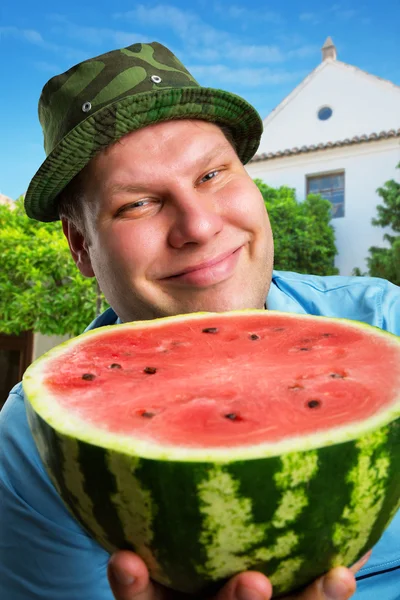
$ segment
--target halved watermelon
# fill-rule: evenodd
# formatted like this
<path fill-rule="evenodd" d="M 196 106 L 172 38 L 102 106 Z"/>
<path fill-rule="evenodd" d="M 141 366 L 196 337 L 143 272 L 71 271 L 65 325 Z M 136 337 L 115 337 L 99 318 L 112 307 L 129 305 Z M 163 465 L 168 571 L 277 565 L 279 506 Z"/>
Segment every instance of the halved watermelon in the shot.
<path fill-rule="evenodd" d="M 144 558 L 154 579 L 175 589 L 187 592 L 205 592 L 240 570 L 257 569 L 269 575 L 277 595 L 297 589 L 337 564 L 350 565 L 376 543 L 400 505 L 400 338 L 357 322 L 265 311 L 242 311 L 226 313 L 201 313 L 102 328 L 82 335 L 52 350 L 29 367 L 23 381 L 30 425 L 43 461 L 59 493 L 77 519 L 108 550 L 132 548 Z"/>

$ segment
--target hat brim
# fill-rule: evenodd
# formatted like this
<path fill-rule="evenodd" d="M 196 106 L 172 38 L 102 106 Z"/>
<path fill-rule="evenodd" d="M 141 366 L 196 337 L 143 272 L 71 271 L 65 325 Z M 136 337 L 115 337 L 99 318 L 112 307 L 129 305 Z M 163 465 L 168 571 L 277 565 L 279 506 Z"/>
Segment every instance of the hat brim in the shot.
<path fill-rule="evenodd" d="M 243 164 L 247 163 L 255 153 L 259 145 L 263 126 L 258 112 L 245 100 L 234 94 L 217 89 L 197 87 L 163 89 L 125 97 L 98 110 L 81 122 L 64 137 L 48 156 L 32 179 L 25 197 L 25 209 L 28 217 L 45 222 L 58 221 L 57 196 L 97 153 L 128 133 L 159 122 L 176 119 L 200 119 L 227 126 L 231 131 L 238 155 Z"/>

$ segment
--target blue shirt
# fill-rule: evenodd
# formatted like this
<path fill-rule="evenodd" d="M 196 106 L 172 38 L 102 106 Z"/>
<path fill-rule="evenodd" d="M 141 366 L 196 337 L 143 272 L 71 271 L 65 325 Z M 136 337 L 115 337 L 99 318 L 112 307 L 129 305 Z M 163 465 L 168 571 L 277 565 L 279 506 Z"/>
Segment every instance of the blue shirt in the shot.
<path fill-rule="evenodd" d="M 0 415 L 0 598 L 6 600 L 112 600 L 106 575 L 106 568 L 109 556 L 81 527 L 68 512 L 45 472 L 27 424 L 22 387 L 19 383 L 12 391 Z M 279 272 L 274 272 L 272 284 L 267 300 L 267 308 L 289 312 L 341 317 L 365 322 L 400 335 L 400 288 L 380 279 L 368 278 L 321 277 Z M 358 588 L 354 598 L 358 600 L 400 600 L 400 510 L 374 549 L 371 559 L 358 575 Z M 116 314 L 110 308 L 88 327 L 92 328 L 117 322 Z"/>

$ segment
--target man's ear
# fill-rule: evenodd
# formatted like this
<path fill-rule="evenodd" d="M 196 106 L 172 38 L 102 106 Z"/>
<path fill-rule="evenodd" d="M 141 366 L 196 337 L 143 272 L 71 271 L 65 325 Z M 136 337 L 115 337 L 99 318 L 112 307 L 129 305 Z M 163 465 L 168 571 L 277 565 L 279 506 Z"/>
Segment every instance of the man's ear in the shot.
<path fill-rule="evenodd" d="M 89 278 L 95 276 L 92 266 L 90 256 L 88 249 L 88 244 L 84 236 L 73 224 L 70 220 L 61 217 L 62 226 L 64 234 L 67 238 L 71 254 L 74 261 L 82 275 Z"/>

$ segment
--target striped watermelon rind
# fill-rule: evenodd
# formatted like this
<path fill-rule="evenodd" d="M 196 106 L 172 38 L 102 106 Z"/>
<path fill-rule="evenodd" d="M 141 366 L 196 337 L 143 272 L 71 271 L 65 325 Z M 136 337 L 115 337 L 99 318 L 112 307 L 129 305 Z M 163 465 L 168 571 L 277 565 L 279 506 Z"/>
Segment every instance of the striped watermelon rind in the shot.
<path fill-rule="evenodd" d="M 175 589 L 191 593 L 208 592 L 235 573 L 251 568 L 264 572 L 271 578 L 276 596 L 302 587 L 332 566 L 352 564 L 376 543 L 400 506 L 400 391 L 394 403 L 382 413 L 354 426 L 340 427 L 325 433 L 278 443 L 208 451 L 196 448 L 163 447 L 117 436 L 85 426 L 57 407 L 57 398 L 50 397 L 40 377 L 47 362 L 75 344 L 77 351 L 87 336 L 102 336 L 116 329 L 111 327 L 85 334 L 52 350 L 28 369 L 24 379 L 28 418 L 41 457 L 57 490 L 77 520 L 110 552 L 118 548 L 132 548 L 144 558 L 154 579 Z M 370 334 L 390 341 L 400 357 L 400 338 L 365 325 L 334 319 L 326 319 L 330 324 L 341 322 L 347 327 L 361 327 Z M 130 328 L 163 326 L 164 319 L 117 327 Z M 288 319 L 313 319 L 308 316 L 284 315 Z M 200 314 L 189 318 L 200 319 L 205 316 Z M 170 318 L 177 320 L 188 319 L 184 316 Z"/>

